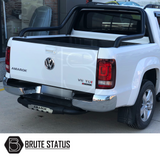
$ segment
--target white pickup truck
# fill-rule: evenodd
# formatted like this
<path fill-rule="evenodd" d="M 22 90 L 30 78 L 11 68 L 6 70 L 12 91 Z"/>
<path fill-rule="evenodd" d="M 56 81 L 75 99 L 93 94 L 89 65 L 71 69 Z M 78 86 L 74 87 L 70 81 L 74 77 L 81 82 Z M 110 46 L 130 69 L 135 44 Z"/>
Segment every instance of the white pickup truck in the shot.
<path fill-rule="evenodd" d="M 140 7 L 124 6 L 110 5 L 98 3 L 87 3 L 89 4 L 75 6 L 69 13 L 59 27 L 28 28 L 21 31 L 19 37 L 10 38 L 6 52 L 6 74 L 3 81 L 4 87 L 7 92 L 20 96 L 18 102 L 28 108 L 39 111 L 55 114 L 76 114 L 85 113 L 89 111 L 96 112 L 106 112 L 118 109 L 118 121 L 129 125 L 135 128 L 142 129 L 146 128 L 149 124 L 152 118 L 155 107 L 156 97 L 159 102 L 160 82 L 160 27 L 159 29 L 160 6 L 156 5 L 148 5 L 144 8 Z M 27 36 L 25 32 L 60 30 L 67 22 L 72 17 L 72 22 L 68 31 L 65 35 L 33 36 Z"/>

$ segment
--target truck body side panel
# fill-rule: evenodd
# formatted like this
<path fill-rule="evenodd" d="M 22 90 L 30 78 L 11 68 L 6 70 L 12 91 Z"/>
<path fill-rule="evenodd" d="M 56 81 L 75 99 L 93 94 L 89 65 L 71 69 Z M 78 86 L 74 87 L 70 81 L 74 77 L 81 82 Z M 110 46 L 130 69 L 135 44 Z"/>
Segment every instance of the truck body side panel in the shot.
<path fill-rule="evenodd" d="M 99 54 L 98 57 L 99 58 L 105 59 L 107 56 L 107 59 L 115 59 L 117 68 L 116 69 L 116 84 L 114 89 L 110 90 L 102 90 L 96 89 L 95 95 L 96 94 L 97 95 L 101 94 L 102 95 L 117 95 L 117 106 L 115 107 L 129 106 L 133 106 L 137 98 L 139 92 L 143 77 L 146 71 L 153 69 L 153 68 L 160 69 L 160 63 L 159 61 L 160 57 L 160 53 L 159 46 L 156 44 L 145 44 L 143 45 L 138 45 L 130 46 L 115 48 L 107 48 L 109 49 L 100 48 Z M 158 88 L 156 90 L 158 93 Z"/>

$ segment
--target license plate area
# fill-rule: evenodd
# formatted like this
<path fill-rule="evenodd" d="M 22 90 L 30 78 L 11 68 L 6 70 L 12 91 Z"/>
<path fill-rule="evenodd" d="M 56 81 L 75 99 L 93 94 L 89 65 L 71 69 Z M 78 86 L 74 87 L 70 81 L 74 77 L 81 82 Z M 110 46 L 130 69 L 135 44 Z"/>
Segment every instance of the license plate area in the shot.
<path fill-rule="evenodd" d="M 70 90 L 63 89 L 59 88 L 53 87 L 42 85 L 41 92 L 43 94 L 52 95 L 53 96 L 60 97 L 60 98 L 72 100 L 73 98 L 73 92 Z"/>

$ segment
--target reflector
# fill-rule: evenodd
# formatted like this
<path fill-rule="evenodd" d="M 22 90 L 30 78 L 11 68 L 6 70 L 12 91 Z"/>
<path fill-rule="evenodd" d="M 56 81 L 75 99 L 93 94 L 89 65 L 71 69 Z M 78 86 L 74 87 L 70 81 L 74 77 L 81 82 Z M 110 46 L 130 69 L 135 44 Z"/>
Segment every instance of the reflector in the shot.
<path fill-rule="evenodd" d="M 9 74 L 10 72 L 10 47 L 7 47 L 6 50 L 5 58 L 6 70 Z"/>

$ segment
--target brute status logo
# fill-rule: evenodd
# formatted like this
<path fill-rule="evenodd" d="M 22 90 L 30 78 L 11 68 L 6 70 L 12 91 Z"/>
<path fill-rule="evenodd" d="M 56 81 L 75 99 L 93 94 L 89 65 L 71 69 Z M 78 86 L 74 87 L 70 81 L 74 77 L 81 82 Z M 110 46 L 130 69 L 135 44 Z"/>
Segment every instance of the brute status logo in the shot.
<path fill-rule="evenodd" d="M 23 143 L 21 139 L 19 139 L 21 138 L 16 136 L 14 137 L 9 137 L 5 143 L 5 146 L 8 152 L 12 154 L 16 154 L 20 153 L 20 152 L 22 149 L 24 144 Z"/>
<path fill-rule="evenodd" d="M 23 147 L 23 145 L 26 150 L 33 150 L 37 149 L 39 150 L 50 149 L 54 150 L 55 149 L 59 149 L 66 150 L 70 149 L 70 141 L 68 140 L 28 140 L 24 141 L 24 145 L 20 137 L 16 136 L 9 136 L 7 140 L 4 145 L 9 153 L 12 154 L 16 154 L 20 153 Z"/>
<path fill-rule="evenodd" d="M 62 141 L 64 140 L 46 140 L 48 141 L 41 140 L 35 141 L 31 140 L 29 141 L 25 141 L 25 148 L 28 149 L 70 149 L 70 141 L 68 140 Z"/>

